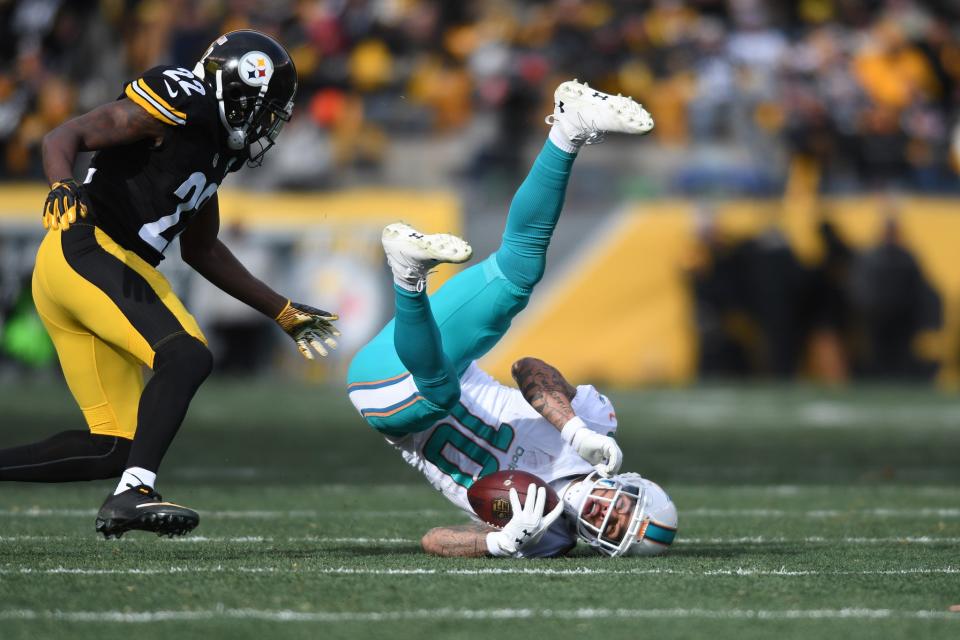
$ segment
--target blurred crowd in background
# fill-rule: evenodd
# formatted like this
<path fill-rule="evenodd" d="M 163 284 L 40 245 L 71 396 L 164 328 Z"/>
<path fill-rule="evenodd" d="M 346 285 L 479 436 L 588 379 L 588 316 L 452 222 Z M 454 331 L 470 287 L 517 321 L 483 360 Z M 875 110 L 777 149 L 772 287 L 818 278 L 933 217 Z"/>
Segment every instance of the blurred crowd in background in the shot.
<path fill-rule="evenodd" d="M 439 165 L 432 178 L 441 183 L 452 173 L 475 178 L 492 168 L 510 173 L 525 168 L 524 146 L 549 108 L 557 81 L 576 76 L 606 91 L 637 96 L 656 116 L 655 144 L 678 153 L 660 156 L 667 166 L 650 187 L 655 193 L 777 193 L 794 172 L 812 164 L 822 190 L 835 192 L 882 186 L 941 191 L 957 190 L 949 146 L 960 103 L 960 4 L 909 0 L 509 0 L 69 0 L 0 0 L 0 178 L 41 178 L 38 146 L 43 133 L 72 115 L 118 96 L 124 82 L 157 63 L 192 67 L 208 43 L 221 32 L 250 26 L 273 34 L 292 52 L 301 78 L 296 120 L 266 171 L 256 175 L 256 186 L 316 188 L 389 175 L 389 162 L 403 163 L 403 153 L 389 153 L 410 140 L 455 139 L 465 154 L 457 166 Z"/>
<path fill-rule="evenodd" d="M 594 162 L 605 163 L 577 185 L 611 204 L 635 197 L 781 196 L 785 193 L 842 194 L 887 190 L 950 194 L 960 192 L 954 148 L 960 144 L 960 2 L 903 0 L 295 0 L 0 0 L 0 181 L 43 180 L 39 143 L 45 133 L 65 120 L 121 95 L 123 84 L 157 63 L 192 67 L 217 34 L 251 27 L 273 35 L 290 50 L 301 78 L 295 114 L 261 170 L 243 172 L 233 186 L 262 189 L 331 189 L 359 185 L 460 188 L 483 196 L 501 181 L 503 196 L 508 198 L 544 135 L 543 117 L 552 111 L 552 91 L 561 80 L 577 77 L 604 91 L 634 96 L 654 114 L 657 127 L 641 153 L 612 140 Z M 910 343 L 920 331 L 941 325 L 941 305 L 909 251 L 898 239 L 895 215 L 875 251 L 853 252 L 825 219 L 820 229 L 826 257 L 815 269 L 801 265 L 775 227 L 758 238 L 732 243 L 715 232 L 706 214 L 700 228 L 701 254 L 687 273 L 695 301 L 701 375 L 797 375 L 812 351 L 831 380 L 867 374 L 928 379 L 936 367 L 910 353 Z M 5 301 L 12 318 L 26 315 L 21 298 Z M 35 325 L 18 328 L 28 345 Z"/>
<path fill-rule="evenodd" d="M 694 304 L 694 318 L 699 342 L 697 372 L 700 378 L 750 378 L 792 379 L 800 375 L 823 382 L 842 383 L 854 378 L 907 382 L 932 381 L 943 361 L 914 348 L 924 333 L 943 329 L 944 306 L 941 294 L 935 289 L 901 233 L 898 209 L 888 204 L 879 238 L 873 246 L 856 249 L 824 215 L 817 228 L 824 255 L 810 265 L 799 259 L 778 227 L 772 225 L 756 237 L 733 239 L 718 229 L 710 216 L 701 214 L 694 254 L 688 265 L 687 274 Z"/>

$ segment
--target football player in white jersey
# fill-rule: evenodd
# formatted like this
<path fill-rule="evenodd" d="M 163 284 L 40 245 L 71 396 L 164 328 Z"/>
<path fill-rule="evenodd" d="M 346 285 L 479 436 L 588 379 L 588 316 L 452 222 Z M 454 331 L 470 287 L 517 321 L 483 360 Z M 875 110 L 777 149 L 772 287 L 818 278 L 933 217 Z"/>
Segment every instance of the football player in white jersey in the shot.
<path fill-rule="evenodd" d="M 543 277 L 547 247 L 560 214 L 572 165 L 582 146 L 601 142 L 607 132 L 641 135 L 653 129 L 653 118 L 632 99 L 598 92 L 577 81 L 567 81 L 556 88 L 554 113 L 545 119 L 551 127 L 548 139 L 511 203 L 501 246 L 487 259 L 455 276 L 430 298 L 424 290 L 428 271 L 439 263 L 463 263 L 471 257 L 472 248 L 460 238 L 445 234 L 426 235 L 402 223 L 388 225 L 381 238 L 393 274 L 396 306 L 395 318 L 354 357 L 348 373 L 349 398 L 367 422 L 381 433 L 452 502 L 472 515 L 466 490 L 479 478 L 504 468 L 532 472 L 553 487 L 562 498 L 556 508 L 545 514 L 544 489 L 529 492 L 522 506 L 513 494 L 513 518 L 501 531 L 483 524 L 432 529 L 421 540 L 425 551 L 444 556 L 484 556 L 543 557 L 563 555 L 575 546 L 578 538 L 608 556 L 661 553 L 676 537 L 677 514 L 673 503 L 658 485 L 633 473 L 617 474 L 623 456 L 614 438 L 617 424 L 612 404 L 592 386 L 572 387 L 555 368 L 536 358 L 523 358 L 512 366 L 517 388 L 500 385 L 475 363 L 505 334 L 514 316 L 525 307 L 534 286 Z"/>

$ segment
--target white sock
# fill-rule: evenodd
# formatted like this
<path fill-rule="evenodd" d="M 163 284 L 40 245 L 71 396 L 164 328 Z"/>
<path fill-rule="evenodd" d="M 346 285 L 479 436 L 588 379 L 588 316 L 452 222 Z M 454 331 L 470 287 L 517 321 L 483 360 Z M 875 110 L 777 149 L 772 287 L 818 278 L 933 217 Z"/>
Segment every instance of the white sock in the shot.
<path fill-rule="evenodd" d="M 582 143 L 576 143 L 570 140 L 566 133 L 562 129 L 558 123 L 554 123 L 549 132 L 549 140 L 562 151 L 573 154 L 577 153 L 582 145 Z"/>
<path fill-rule="evenodd" d="M 424 270 L 418 271 L 414 268 L 409 266 L 405 266 L 395 263 L 388 258 L 387 262 L 392 272 L 395 286 L 404 290 L 416 293 L 423 291 L 425 287 L 426 274 Z"/>
<path fill-rule="evenodd" d="M 139 467 L 132 467 L 125 470 L 114 493 L 116 495 L 131 488 L 143 484 L 153 489 L 156 481 L 156 473 Z"/>
<path fill-rule="evenodd" d="M 397 287 L 408 291 L 417 293 L 423 291 L 425 284 L 425 278 L 415 277 L 404 277 L 394 272 L 394 283 Z"/>

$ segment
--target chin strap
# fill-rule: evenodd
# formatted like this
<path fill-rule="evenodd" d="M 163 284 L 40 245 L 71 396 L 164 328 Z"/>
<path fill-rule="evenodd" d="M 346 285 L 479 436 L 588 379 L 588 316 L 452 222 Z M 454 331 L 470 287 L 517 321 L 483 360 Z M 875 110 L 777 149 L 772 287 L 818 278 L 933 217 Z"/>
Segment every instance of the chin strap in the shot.
<path fill-rule="evenodd" d="M 223 97 L 222 70 L 218 69 L 215 76 L 215 81 L 216 91 L 215 96 L 218 103 L 219 113 L 221 121 L 228 133 L 227 144 L 230 149 L 236 151 L 243 149 L 246 145 L 246 124 L 241 128 L 235 128 L 231 126 L 226 117 L 225 108 Z"/>
<path fill-rule="evenodd" d="M 218 69 L 215 75 L 215 97 L 217 101 L 219 114 L 221 122 L 228 134 L 228 147 L 232 150 L 239 150 L 244 148 L 246 135 L 244 131 L 231 126 L 226 117 L 223 96 L 222 71 Z M 205 71 L 203 67 L 203 59 L 194 66 L 193 74 L 202 80 L 205 80 Z"/>

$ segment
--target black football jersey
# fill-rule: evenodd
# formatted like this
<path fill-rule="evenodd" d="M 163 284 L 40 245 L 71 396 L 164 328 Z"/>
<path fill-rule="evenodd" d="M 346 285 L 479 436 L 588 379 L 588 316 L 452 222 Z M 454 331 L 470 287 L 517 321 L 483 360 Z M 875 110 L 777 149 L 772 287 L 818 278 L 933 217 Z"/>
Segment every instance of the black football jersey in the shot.
<path fill-rule="evenodd" d="M 213 196 L 226 174 L 242 165 L 241 155 L 227 150 L 225 133 L 219 119 L 218 104 L 210 88 L 186 69 L 159 65 L 125 86 L 123 98 L 130 99 L 169 127 L 161 140 L 150 140 L 99 150 L 93 158 L 84 183 L 92 220 L 120 245 L 136 253 L 155 267 L 162 259 L 164 250 L 189 224 L 196 212 Z"/>

